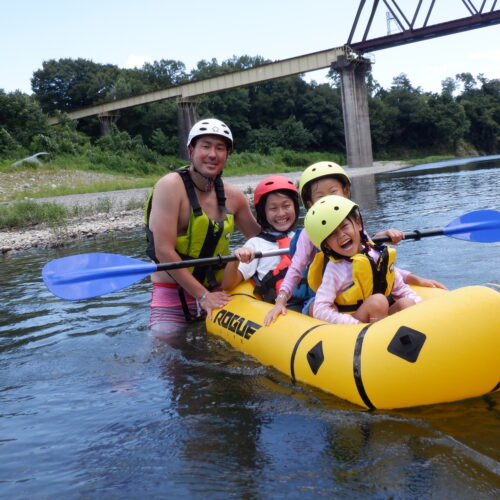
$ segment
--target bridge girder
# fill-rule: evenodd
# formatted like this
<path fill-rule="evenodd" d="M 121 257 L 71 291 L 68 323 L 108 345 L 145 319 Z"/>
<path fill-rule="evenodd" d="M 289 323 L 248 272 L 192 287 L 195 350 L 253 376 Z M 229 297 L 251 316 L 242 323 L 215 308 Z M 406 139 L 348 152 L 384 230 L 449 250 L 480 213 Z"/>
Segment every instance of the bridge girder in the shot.
<path fill-rule="evenodd" d="M 342 46 L 270 63 L 244 70 L 236 71 L 213 77 L 163 89 L 88 107 L 67 113 L 68 118 L 78 119 L 90 116 L 105 114 L 122 109 L 166 99 L 185 99 L 229 89 L 254 84 L 321 69 L 328 68 L 341 56 L 352 60 L 358 56 L 346 46 Z M 48 119 L 50 125 L 57 124 L 59 120 L 54 116 Z"/>
<path fill-rule="evenodd" d="M 500 10 L 495 10 L 496 0 L 491 5 L 490 11 L 486 11 L 486 0 L 480 0 L 480 4 L 477 8 L 473 0 L 460 0 L 469 12 L 470 16 L 430 25 L 428 24 L 435 4 L 435 0 L 431 1 L 425 14 L 423 21 L 417 24 L 419 17 L 423 12 L 422 7 L 422 0 L 418 0 L 412 13 L 407 10 L 406 15 L 397 0 L 373 0 L 371 8 L 361 41 L 353 42 L 354 35 L 361 24 L 359 20 L 367 4 L 366 0 L 362 0 L 359 5 L 349 37 L 346 45 L 359 53 L 378 50 L 461 32 L 493 25 L 500 23 Z M 388 13 L 401 31 L 397 33 L 375 38 L 368 38 L 376 14 L 380 7 L 386 8 Z"/>

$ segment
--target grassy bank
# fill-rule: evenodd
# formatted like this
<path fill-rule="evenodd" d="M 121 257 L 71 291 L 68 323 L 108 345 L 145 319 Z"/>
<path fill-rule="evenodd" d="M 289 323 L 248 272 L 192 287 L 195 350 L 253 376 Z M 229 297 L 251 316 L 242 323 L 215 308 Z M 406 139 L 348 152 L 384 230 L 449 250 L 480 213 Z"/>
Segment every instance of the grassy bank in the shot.
<path fill-rule="evenodd" d="M 3 160 L 0 164 L 0 202 L 8 202 L 30 198 L 41 198 L 65 195 L 150 187 L 164 174 L 187 163 L 177 158 L 164 157 L 153 163 L 133 161 L 134 169 L 130 165 L 131 159 L 108 155 L 99 156 L 87 155 L 60 155 L 55 158 L 40 164 L 26 162 L 17 166 L 12 166 L 13 160 Z M 230 156 L 225 171 L 225 176 L 237 176 L 259 174 L 283 173 L 302 170 L 313 163 L 327 159 L 342 165 L 346 164 L 344 155 L 333 153 L 304 153 L 285 150 L 277 148 L 269 155 L 253 153 L 236 153 Z M 408 160 L 410 164 L 426 163 L 452 158 L 452 156 L 430 156 Z M 119 169 L 120 161 L 124 170 Z"/>
<path fill-rule="evenodd" d="M 19 201 L 8 204 L 0 205 L 0 230 L 29 228 L 38 224 L 44 224 L 53 228 L 57 228 L 68 223 L 69 220 L 78 217 L 83 217 L 96 214 L 106 214 L 111 212 L 112 208 L 112 203 L 110 199 L 104 196 L 100 198 L 95 204 L 82 206 L 76 205 L 68 208 L 60 204 L 52 202 L 36 202 L 32 200 L 27 200 Z M 142 208 L 145 202 L 133 200 L 126 205 L 123 209 L 128 211 Z"/>
<path fill-rule="evenodd" d="M 83 207 L 74 206 L 69 209 L 56 203 L 37 203 L 31 199 L 66 195 L 149 187 L 153 186 L 157 179 L 169 171 L 184 164 L 182 160 L 166 158 L 164 166 L 154 174 L 148 173 L 158 166 L 147 165 L 136 175 L 118 173 L 112 168 L 107 167 L 105 163 L 91 164 L 86 156 L 60 156 L 43 164 L 27 163 L 14 167 L 11 160 L 0 163 L 0 202 L 12 202 L 0 206 L 0 229 L 28 227 L 40 223 L 56 226 L 64 223 L 70 218 L 109 212 L 112 204 L 104 195 L 96 205 Z M 243 153 L 231 155 L 224 175 L 231 176 L 262 174 L 283 173 L 302 170 L 310 164 L 327 159 L 345 165 L 345 159 L 342 155 L 319 153 L 300 153 L 278 149 L 270 155 Z M 452 158 L 451 156 L 431 156 L 408 161 L 412 164 L 427 163 Z M 141 208 L 136 206 L 126 206 L 127 210 Z"/>

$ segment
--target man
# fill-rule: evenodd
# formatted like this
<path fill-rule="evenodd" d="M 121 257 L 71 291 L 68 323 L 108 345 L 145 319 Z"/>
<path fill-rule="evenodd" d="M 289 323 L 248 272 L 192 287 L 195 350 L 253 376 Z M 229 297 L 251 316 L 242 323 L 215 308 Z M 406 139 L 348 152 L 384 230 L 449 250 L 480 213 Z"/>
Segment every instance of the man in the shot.
<path fill-rule="evenodd" d="M 173 262 L 188 258 L 208 257 L 220 254 L 229 254 L 229 240 L 235 226 L 248 238 L 260 233 L 260 227 L 253 216 L 246 198 L 237 188 L 223 181 L 220 177 L 233 146 L 231 130 L 221 121 L 211 118 L 197 122 L 190 131 L 187 144 L 191 165 L 166 175 L 157 182 L 147 206 L 146 218 L 148 241 L 148 254 L 155 262 Z M 177 330 L 190 319 L 200 316 L 200 307 L 210 316 L 213 309 L 222 307 L 231 299 L 227 293 L 215 290 L 220 282 L 222 270 L 201 267 L 157 272 L 152 275 L 153 287 L 150 326 L 153 330 L 169 333 Z"/>

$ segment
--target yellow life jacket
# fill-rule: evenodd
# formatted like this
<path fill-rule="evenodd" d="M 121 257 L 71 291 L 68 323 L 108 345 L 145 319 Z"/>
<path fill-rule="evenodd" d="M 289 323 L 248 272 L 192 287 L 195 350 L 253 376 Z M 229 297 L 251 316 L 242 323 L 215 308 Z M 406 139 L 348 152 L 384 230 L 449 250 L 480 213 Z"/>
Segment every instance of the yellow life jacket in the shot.
<path fill-rule="evenodd" d="M 209 257 L 230 254 L 229 242 L 234 229 L 234 215 L 226 210 L 224 190 L 222 180 L 219 176 L 214 182 L 219 207 L 221 208 L 225 215 L 224 219 L 220 221 L 213 221 L 203 212 L 195 192 L 187 167 L 176 170 L 182 178 L 192 209 L 189 220 L 186 234 L 177 237 L 175 249 L 183 260 Z M 222 281 L 223 267 L 217 266 L 210 266 L 192 267 L 188 269 L 198 281 L 208 288 L 213 288 Z M 154 249 L 154 237 L 148 225 L 154 187 L 146 203 L 145 215 L 146 233 L 148 242 L 147 254 L 153 261 L 158 262 Z"/>
<path fill-rule="evenodd" d="M 342 292 L 335 298 L 334 302 L 339 311 L 353 314 L 359 307 L 367 297 L 376 293 L 381 293 L 388 297 L 390 297 L 394 282 L 394 270 L 396 251 L 394 248 L 385 246 L 376 246 L 370 242 L 370 246 L 381 252 L 377 262 L 365 254 L 359 253 L 348 259 L 352 264 L 352 285 Z M 312 290 L 316 292 L 321 283 L 324 271 L 327 261 L 323 252 L 318 252 L 309 269 L 308 278 L 308 283 Z M 331 257 L 327 257 L 334 262 L 339 262 L 342 260 Z"/>

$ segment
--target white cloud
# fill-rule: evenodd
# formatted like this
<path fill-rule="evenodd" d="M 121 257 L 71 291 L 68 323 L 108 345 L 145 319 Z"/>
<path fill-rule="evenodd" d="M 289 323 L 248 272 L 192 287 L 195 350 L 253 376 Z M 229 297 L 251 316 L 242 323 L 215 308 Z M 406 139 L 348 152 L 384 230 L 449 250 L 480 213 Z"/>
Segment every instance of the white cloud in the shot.
<path fill-rule="evenodd" d="M 486 50 L 488 51 L 474 52 L 470 53 L 470 58 L 474 60 L 485 61 L 493 61 L 500 62 L 500 50 Z"/>
<path fill-rule="evenodd" d="M 144 56 L 134 55 L 132 54 L 128 56 L 126 61 L 124 65 L 124 68 L 129 69 L 137 68 L 141 68 L 146 62 L 150 63 L 154 62 L 154 59 L 150 57 Z"/>

